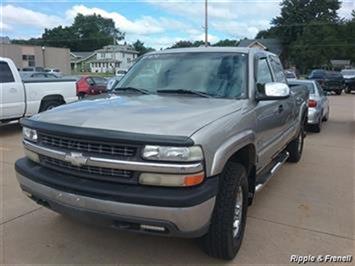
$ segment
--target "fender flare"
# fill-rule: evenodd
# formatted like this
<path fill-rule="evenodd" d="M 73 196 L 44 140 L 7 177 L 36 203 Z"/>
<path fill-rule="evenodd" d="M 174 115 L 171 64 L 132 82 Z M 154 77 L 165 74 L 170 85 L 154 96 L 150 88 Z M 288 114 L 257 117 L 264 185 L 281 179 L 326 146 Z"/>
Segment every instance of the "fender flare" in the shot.
<path fill-rule="evenodd" d="M 235 135 L 224 142 L 217 150 L 214 155 L 210 171 L 211 175 L 212 176 L 220 174 L 228 160 L 238 151 L 244 147 L 251 144 L 255 147 L 255 133 L 251 130 L 246 130 Z M 253 164 L 257 163 L 256 162 L 256 158 L 254 158 Z"/>

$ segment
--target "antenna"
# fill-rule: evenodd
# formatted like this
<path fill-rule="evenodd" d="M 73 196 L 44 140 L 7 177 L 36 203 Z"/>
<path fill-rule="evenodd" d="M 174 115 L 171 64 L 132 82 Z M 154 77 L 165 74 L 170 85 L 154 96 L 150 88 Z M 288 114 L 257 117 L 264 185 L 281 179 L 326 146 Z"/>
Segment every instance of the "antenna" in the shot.
<path fill-rule="evenodd" d="M 204 26 L 205 30 L 205 45 L 207 48 L 208 44 L 208 2 L 209 1 L 205 0 L 205 28 Z"/>

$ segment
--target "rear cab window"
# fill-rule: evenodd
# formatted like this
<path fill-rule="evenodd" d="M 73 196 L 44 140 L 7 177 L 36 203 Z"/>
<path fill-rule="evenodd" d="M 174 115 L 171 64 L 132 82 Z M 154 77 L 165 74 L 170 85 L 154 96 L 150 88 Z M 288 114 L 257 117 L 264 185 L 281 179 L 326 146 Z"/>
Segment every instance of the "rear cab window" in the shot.
<path fill-rule="evenodd" d="M 10 68 L 7 62 L 0 62 L 0 83 L 8 83 L 15 82 L 15 80 Z"/>

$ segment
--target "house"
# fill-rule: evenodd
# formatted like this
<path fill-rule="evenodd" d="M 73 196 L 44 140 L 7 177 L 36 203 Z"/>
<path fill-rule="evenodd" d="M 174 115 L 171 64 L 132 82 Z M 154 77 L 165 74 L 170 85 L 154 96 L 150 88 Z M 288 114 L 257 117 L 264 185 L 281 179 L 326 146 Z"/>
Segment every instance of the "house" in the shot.
<path fill-rule="evenodd" d="M 55 68 L 60 69 L 61 72 L 65 74 L 71 74 L 70 63 L 70 50 L 66 48 L 62 48 L 42 46 L 28 45 L 5 43 L 8 42 L 4 39 L 5 41 L 0 42 L 0 57 L 4 57 L 11 58 L 15 64 L 18 69 L 22 69 L 26 67 L 32 67 Z"/>
<path fill-rule="evenodd" d="M 349 68 L 351 68 L 351 60 L 345 60 L 333 59 L 335 60 L 330 60 L 331 65 L 334 70 L 339 70 Z"/>
<path fill-rule="evenodd" d="M 70 58 L 71 66 L 71 70 L 75 72 L 89 72 L 91 71 L 90 66 L 90 60 L 94 58 L 96 54 L 95 51 L 90 51 L 92 52 L 70 52 Z"/>
<path fill-rule="evenodd" d="M 6 36 L 4 37 L 0 36 L 0 43 L 3 44 L 10 44 L 11 43 L 10 38 Z"/>
<path fill-rule="evenodd" d="M 133 63 L 138 56 L 139 53 L 132 47 L 128 45 L 109 45 L 102 47 L 104 48 L 95 51 L 95 55 L 89 60 L 89 64 L 91 72 L 104 73 L 109 72 L 114 73 L 118 70 L 127 70 Z"/>
<path fill-rule="evenodd" d="M 281 42 L 277 39 L 269 38 L 266 38 L 262 39 L 245 39 L 240 41 L 238 45 L 238 47 L 243 47 L 256 48 L 264 50 L 269 51 L 279 56 L 281 55 L 282 51 L 282 46 Z"/>

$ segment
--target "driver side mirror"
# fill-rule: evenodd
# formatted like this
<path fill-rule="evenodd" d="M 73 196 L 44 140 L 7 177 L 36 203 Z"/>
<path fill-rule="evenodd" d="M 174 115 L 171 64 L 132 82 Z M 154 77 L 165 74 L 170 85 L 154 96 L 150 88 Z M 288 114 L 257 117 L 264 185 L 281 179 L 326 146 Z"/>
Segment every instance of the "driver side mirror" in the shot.
<path fill-rule="evenodd" d="M 271 83 L 261 84 L 257 84 L 255 99 L 258 101 L 267 100 L 271 100 L 284 99 L 289 97 L 290 95 L 290 90 L 288 85 L 284 83 L 274 82 L 269 82 Z"/>

